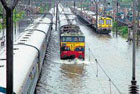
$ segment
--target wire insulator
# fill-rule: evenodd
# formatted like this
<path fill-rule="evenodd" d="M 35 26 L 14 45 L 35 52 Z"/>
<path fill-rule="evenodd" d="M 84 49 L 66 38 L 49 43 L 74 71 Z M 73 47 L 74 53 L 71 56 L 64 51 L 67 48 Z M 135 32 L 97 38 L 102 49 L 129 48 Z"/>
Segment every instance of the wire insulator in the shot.
<path fill-rule="evenodd" d="M 139 85 L 131 85 L 129 88 L 129 94 L 139 94 L 139 90 L 137 89 L 139 89 L 138 86 Z"/>

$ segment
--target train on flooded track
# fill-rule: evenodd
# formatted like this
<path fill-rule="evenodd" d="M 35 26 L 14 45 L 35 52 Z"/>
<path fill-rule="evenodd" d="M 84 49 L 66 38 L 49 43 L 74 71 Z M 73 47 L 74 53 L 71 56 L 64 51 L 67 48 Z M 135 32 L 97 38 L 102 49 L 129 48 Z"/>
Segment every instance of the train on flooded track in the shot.
<path fill-rule="evenodd" d="M 79 26 L 71 24 L 67 24 L 69 25 L 65 25 L 61 27 L 60 28 L 60 47 L 61 59 L 75 59 L 73 58 L 85 59 L 85 37 L 79 28 Z"/>
<path fill-rule="evenodd" d="M 61 20 L 60 25 L 60 58 L 63 59 L 76 59 L 74 58 L 83 59 L 84 61 L 85 57 L 85 37 L 81 30 L 79 29 L 81 28 L 72 21 L 70 21 L 76 17 L 71 15 L 68 15 L 72 13 L 70 10 L 70 12 L 67 16 L 67 14 L 61 14 L 60 17 L 60 22 Z"/>
<path fill-rule="evenodd" d="M 15 43 L 14 41 L 14 47 L 13 51 L 14 57 L 14 78 L 13 82 L 14 84 L 13 91 L 14 89 L 14 94 L 34 94 L 36 85 L 40 74 L 44 59 L 45 59 L 46 49 L 48 45 L 51 29 L 52 31 L 52 19 L 44 15 L 38 18 L 30 25 L 25 29 L 25 31 L 19 38 Z M 6 56 L 6 52 L 3 52 L 1 55 L 0 59 L 4 59 L 2 60 L 0 60 L 0 93 L 2 94 L 6 94 L 6 59 L 5 61 Z"/>
<path fill-rule="evenodd" d="M 79 19 L 86 23 L 87 25 L 95 29 L 94 31 L 100 34 L 109 34 L 111 32 L 112 28 L 112 19 L 108 17 L 99 15 L 98 16 L 97 23 L 96 20 L 96 13 L 91 11 L 81 11 L 81 8 L 71 7 L 72 12 L 76 15 L 77 15 Z"/>

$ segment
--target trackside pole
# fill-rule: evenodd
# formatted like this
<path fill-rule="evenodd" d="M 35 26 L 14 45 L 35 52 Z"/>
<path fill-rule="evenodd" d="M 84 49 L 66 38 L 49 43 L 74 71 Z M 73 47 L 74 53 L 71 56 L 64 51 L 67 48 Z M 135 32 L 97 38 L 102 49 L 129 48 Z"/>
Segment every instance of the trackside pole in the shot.
<path fill-rule="evenodd" d="M 135 43 L 136 45 L 135 40 L 136 26 L 137 28 L 136 21 L 136 0 L 133 0 L 133 50 L 132 54 L 133 58 L 132 63 L 132 78 L 130 88 L 129 92 L 130 90 L 129 94 L 139 94 L 138 91 L 139 93 L 138 88 L 138 87 L 136 79 L 136 61 L 135 54 L 136 56 L 135 49 Z"/>
<path fill-rule="evenodd" d="M 18 1 L 19 0 L 14 0 L 14 3 L 9 7 L 6 2 L 5 0 L 1 0 L 1 2 L 6 11 L 6 94 L 13 94 L 13 11 Z"/>

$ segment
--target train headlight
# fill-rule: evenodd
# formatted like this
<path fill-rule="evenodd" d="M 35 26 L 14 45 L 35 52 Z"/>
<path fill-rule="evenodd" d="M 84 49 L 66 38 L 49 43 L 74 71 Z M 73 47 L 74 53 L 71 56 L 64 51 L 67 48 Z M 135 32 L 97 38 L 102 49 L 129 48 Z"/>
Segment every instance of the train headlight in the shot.
<path fill-rule="evenodd" d="M 82 55 L 79 55 L 78 58 L 81 59 L 83 58 Z"/>
<path fill-rule="evenodd" d="M 100 26 L 99 24 L 98 28 L 102 28 L 101 24 Z"/>
<path fill-rule="evenodd" d="M 62 46 L 66 46 L 65 42 L 64 44 L 63 42 Z"/>

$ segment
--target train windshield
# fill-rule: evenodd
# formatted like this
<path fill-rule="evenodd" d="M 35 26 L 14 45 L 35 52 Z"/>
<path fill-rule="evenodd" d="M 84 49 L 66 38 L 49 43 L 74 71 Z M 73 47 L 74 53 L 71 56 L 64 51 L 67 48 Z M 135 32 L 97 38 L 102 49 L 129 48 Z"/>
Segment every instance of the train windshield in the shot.
<path fill-rule="evenodd" d="M 78 47 L 74 49 L 76 50 L 74 51 L 84 51 L 84 47 Z"/>
<path fill-rule="evenodd" d="M 100 24 L 104 24 L 104 20 L 101 20 L 100 18 L 99 23 Z"/>
<path fill-rule="evenodd" d="M 80 38 L 79 36 L 79 42 L 84 42 L 85 41 L 85 37 L 81 36 Z"/>
<path fill-rule="evenodd" d="M 84 42 L 85 41 L 85 37 L 83 36 L 64 36 L 66 37 L 62 37 L 61 40 L 63 42 Z"/>
<path fill-rule="evenodd" d="M 111 24 L 111 20 L 106 20 L 106 24 Z"/>

